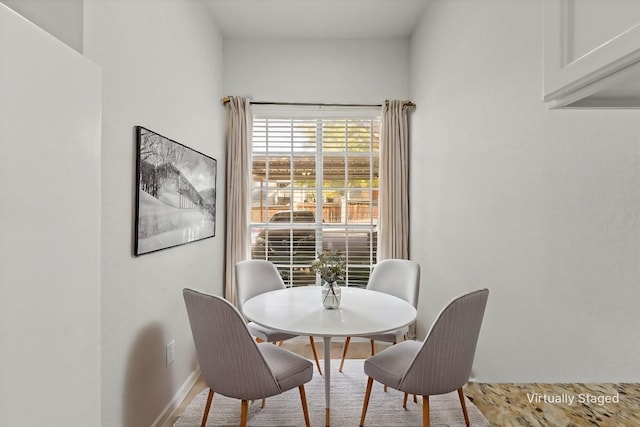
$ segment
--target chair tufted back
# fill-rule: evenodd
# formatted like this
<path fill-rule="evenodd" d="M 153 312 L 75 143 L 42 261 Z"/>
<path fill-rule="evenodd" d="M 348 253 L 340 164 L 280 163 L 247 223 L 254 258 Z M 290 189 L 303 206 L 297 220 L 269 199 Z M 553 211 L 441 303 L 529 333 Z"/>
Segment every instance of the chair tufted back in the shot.
<path fill-rule="evenodd" d="M 400 259 L 387 259 L 376 264 L 370 277 L 367 289 L 383 292 L 400 298 L 417 307 L 419 293 L 420 279 L 420 268 L 419 264 L 413 261 Z"/>
<path fill-rule="evenodd" d="M 265 260 L 247 260 L 236 263 L 235 267 L 236 271 L 237 300 L 239 310 L 242 311 L 242 305 L 249 299 L 255 296 L 266 292 L 285 288 L 285 285 L 277 269 L 273 263 Z"/>
<path fill-rule="evenodd" d="M 201 371 L 207 386 L 216 392 L 229 397 L 247 400 L 257 399 L 274 395 L 280 392 L 280 388 L 272 372 L 250 334 L 240 313 L 232 304 L 220 297 L 206 294 L 189 289 L 184 289 L 183 293 Z"/>
<path fill-rule="evenodd" d="M 460 388 L 468 381 L 471 370 L 489 292 L 486 288 L 459 296 L 451 301 L 440 313 L 434 322 L 424 342 L 403 376 L 400 385 L 401 390 L 409 393 L 423 395 L 432 395 L 446 393 Z"/>

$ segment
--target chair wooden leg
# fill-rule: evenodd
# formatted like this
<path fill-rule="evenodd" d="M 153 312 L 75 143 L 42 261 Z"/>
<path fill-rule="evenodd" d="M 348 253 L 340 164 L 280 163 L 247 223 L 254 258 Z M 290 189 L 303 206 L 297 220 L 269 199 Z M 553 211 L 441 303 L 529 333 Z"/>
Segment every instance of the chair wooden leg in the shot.
<path fill-rule="evenodd" d="M 347 351 L 351 338 L 351 337 L 347 336 L 344 344 L 343 349 L 342 357 L 339 369 L 339 373 L 343 371 L 343 367 L 346 357 Z"/>
<path fill-rule="evenodd" d="M 471 424 L 470 423 L 468 416 L 466 405 L 465 398 L 462 387 L 457 390 L 462 408 L 463 413 L 465 421 L 467 427 Z"/>
<path fill-rule="evenodd" d="M 255 339 L 257 343 L 261 343 L 265 341 L 260 338 L 256 337 Z"/>
<path fill-rule="evenodd" d="M 368 380 L 365 395 L 362 412 L 360 423 L 360 427 L 363 427 L 365 419 L 369 401 L 370 396 L 373 383 L 373 378 L 369 377 Z"/>
<path fill-rule="evenodd" d="M 241 427 L 246 427 L 247 423 L 248 407 L 248 401 L 246 400 L 242 400 L 241 405 L 241 424 L 240 422 Z"/>
<path fill-rule="evenodd" d="M 208 397 L 204 411 L 201 427 L 205 427 L 209 412 L 210 408 L 213 398 L 214 394 L 213 390 L 209 389 Z"/>
<path fill-rule="evenodd" d="M 317 353 L 313 336 L 309 336 L 310 344 L 313 354 L 316 364 L 318 371 L 321 376 L 323 375 L 320 365 Z"/>
<path fill-rule="evenodd" d="M 266 399 L 267 398 L 264 398 L 262 399 L 261 408 L 264 408 L 265 407 Z"/>
<path fill-rule="evenodd" d="M 406 409 L 406 406 L 408 397 L 408 393 L 405 392 L 404 394 L 403 401 L 403 408 Z"/>
<path fill-rule="evenodd" d="M 429 396 L 423 396 L 423 427 L 428 427 L 430 426 L 430 422 L 429 401 Z"/>
<path fill-rule="evenodd" d="M 371 355 L 375 355 L 375 342 L 374 340 L 370 340 L 371 342 Z"/>
<path fill-rule="evenodd" d="M 414 393 L 413 398 L 414 403 L 417 403 L 417 395 L 415 394 Z"/>
<path fill-rule="evenodd" d="M 302 406 L 305 422 L 306 427 L 310 427 L 310 422 L 307 404 L 306 395 L 304 387 L 304 385 L 300 385 L 299 388 L 300 395 Z"/>

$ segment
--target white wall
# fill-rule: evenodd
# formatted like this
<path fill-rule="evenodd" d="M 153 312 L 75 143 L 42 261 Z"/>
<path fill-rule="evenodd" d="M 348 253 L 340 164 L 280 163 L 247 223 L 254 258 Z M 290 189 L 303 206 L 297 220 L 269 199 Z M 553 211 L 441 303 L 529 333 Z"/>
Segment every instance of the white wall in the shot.
<path fill-rule="evenodd" d="M 378 104 L 387 99 L 406 99 L 409 94 L 408 76 L 409 58 L 409 39 L 368 40 L 280 40 L 224 39 L 224 90 L 227 95 L 247 96 L 253 100 L 260 101 Z"/>
<path fill-rule="evenodd" d="M 639 382 L 638 360 L 640 352 L 640 280 L 640 215 L 640 113 L 636 111 L 547 110 L 541 101 L 543 60 L 542 49 L 542 1 L 464 0 L 453 1 L 433 0 L 411 43 L 411 96 L 418 106 L 412 117 L 411 175 L 412 257 L 422 264 L 421 333 L 439 309 L 456 294 L 485 286 L 491 291 L 476 358 L 475 375 L 482 382 Z"/>
<path fill-rule="evenodd" d="M 1 0 L 1 2 L 77 51 L 82 53 L 83 29 L 83 0 Z"/>
<path fill-rule="evenodd" d="M 0 350 L 0 425 L 97 426 L 100 422 L 100 92 L 100 71 L 97 66 L 49 34 L 0 4 Z"/>
<path fill-rule="evenodd" d="M 160 0 L 124 0 L 96 1 L 90 0 L 85 3 L 84 47 L 86 55 L 102 67 L 103 83 L 103 145 L 102 312 L 102 427 L 135 427 L 151 425 L 178 393 L 196 367 L 196 357 L 181 292 L 184 286 L 222 294 L 224 217 L 224 109 L 219 101 L 222 96 L 222 40 L 203 2 Z M 217 224 L 215 237 L 136 258 L 132 257 L 132 240 L 135 203 L 135 125 L 141 125 L 213 157 L 218 160 Z M 172 340 L 176 341 L 176 360 L 170 367 L 165 367 L 165 345 Z"/>

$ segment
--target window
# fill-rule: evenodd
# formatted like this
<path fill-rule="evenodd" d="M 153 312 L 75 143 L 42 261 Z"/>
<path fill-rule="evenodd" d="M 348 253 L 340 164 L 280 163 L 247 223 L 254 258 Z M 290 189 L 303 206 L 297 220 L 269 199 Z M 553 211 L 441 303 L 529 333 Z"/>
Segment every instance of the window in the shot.
<path fill-rule="evenodd" d="M 317 253 L 325 249 L 341 250 L 347 261 L 346 285 L 365 287 L 371 270 L 376 261 L 379 150 L 379 111 L 366 114 L 340 113 L 341 117 L 314 117 L 307 113 L 304 117 L 281 114 L 261 115 L 254 111 L 252 151 L 253 170 L 251 220 L 252 258 L 270 260 L 277 266 L 286 284 L 292 286 L 315 284 L 317 279 L 309 267 Z"/>

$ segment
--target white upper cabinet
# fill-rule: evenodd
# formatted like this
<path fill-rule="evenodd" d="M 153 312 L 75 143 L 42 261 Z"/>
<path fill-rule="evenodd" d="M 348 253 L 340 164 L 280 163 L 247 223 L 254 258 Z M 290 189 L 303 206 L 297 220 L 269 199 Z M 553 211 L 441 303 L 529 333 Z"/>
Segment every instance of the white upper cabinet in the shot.
<path fill-rule="evenodd" d="M 568 107 L 619 108 L 640 108 L 640 0 L 544 0 L 544 100 L 550 108 Z"/>

